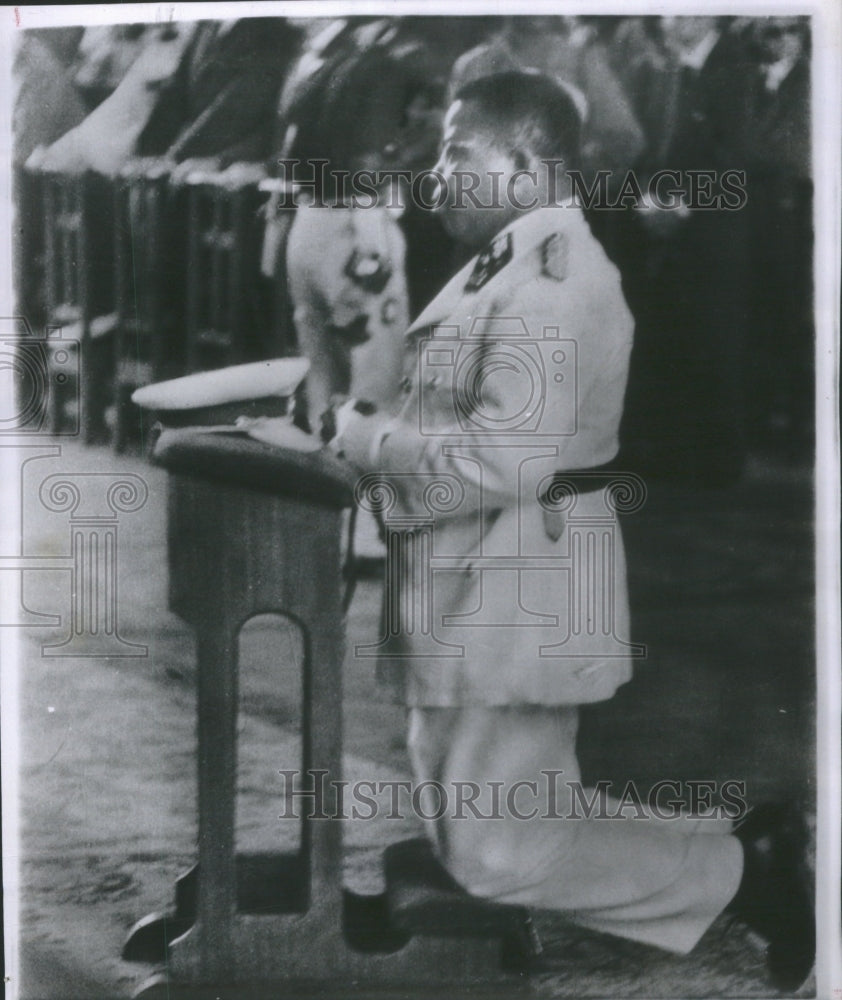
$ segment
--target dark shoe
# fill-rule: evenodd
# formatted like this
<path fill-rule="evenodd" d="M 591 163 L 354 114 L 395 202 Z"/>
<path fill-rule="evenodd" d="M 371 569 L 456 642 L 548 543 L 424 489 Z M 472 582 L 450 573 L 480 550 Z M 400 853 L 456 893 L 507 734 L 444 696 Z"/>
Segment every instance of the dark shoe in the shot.
<path fill-rule="evenodd" d="M 740 886 L 728 909 L 768 941 L 767 964 L 773 982 L 778 990 L 790 992 L 801 986 L 811 971 L 815 958 L 815 915 L 806 863 L 807 832 L 802 816 L 793 808 L 771 803 L 754 807 L 734 832 L 744 849 L 744 870 Z"/>

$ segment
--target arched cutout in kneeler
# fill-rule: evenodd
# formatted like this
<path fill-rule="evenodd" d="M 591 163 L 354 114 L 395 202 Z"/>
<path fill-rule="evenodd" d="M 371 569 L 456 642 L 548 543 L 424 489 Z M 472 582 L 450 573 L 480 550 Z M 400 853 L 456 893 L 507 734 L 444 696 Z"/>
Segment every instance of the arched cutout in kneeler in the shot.
<path fill-rule="evenodd" d="M 167 972 L 142 984 L 138 997 L 251 999 L 317 995 L 364 997 L 371 990 L 381 999 L 435 991 L 454 998 L 465 988 L 474 997 L 511 996 L 540 948 L 525 909 L 486 903 L 466 895 L 436 861 L 425 840 L 394 844 L 384 852 L 385 893 L 364 897 L 342 888 L 342 820 L 304 820 L 300 850 L 293 854 L 235 854 L 236 734 L 238 670 L 236 654 L 240 626 L 255 614 L 278 613 L 296 622 L 304 638 L 304 685 L 301 760 L 285 766 L 329 773 L 322 807 L 328 815 L 337 815 L 334 781 L 341 780 L 343 623 L 341 584 L 342 510 L 352 504 L 356 476 L 328 452 L 300 453 L 236 436 L 186 429 L 162 433 L 152 459 L 170 472 L 168 503 L 170 607 L 197 631 L 199 814 L 198 863 L 177 882 L 175 913 L 147 917 L 134 927 L 124 950 L 124 958 L 165 962 Z"/>

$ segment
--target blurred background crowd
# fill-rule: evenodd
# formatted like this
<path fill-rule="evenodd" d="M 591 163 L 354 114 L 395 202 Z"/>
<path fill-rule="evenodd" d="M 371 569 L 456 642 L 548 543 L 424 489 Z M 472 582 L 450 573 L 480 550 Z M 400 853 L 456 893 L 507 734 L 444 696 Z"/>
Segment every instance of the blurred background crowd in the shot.
<path fill-rule="evenodd" d="M 308 388 L 311 418 L 332 391 L 350 391 L 388 406 L 402 330 L 462 262 L 432 212 L 410 202 L 400 213 L 383 204 L 372 211 L 290 208 L 281 159 L 326 159 L 330 170 L 427 169 L 434 163 L 443 111 L 461 85 L 482 75 L 518 67 L 541 70 L 571 87 L 584 114 L 582 172 L 634 170 L 642 188 L 657 170 L 744 171 L 746 204 L 737 210 L 648 211 L 632 203 L 588 212 L 591 226 L 620 270 L 637 326 L 620 459 L 638 472 L 713 485 L 734 481 L 752 457 L 809 465 L 813 446 L 812 191 L 810 156 L 809 20 L 795 17 L 485 17 L 271 18 L 24 31 L 17 50 L 14 138 L 17 309 L 34 330 L 62 328 L 45 342 L 50 378 L 43 417 L 54 431 L 78 417 L 86 442 L 109 440 L 120 450 L 139 433 L 139 415 L 128 401 L 134 387 L 163 378 L 260 358 L 306 353 L 315 361 Z"/>

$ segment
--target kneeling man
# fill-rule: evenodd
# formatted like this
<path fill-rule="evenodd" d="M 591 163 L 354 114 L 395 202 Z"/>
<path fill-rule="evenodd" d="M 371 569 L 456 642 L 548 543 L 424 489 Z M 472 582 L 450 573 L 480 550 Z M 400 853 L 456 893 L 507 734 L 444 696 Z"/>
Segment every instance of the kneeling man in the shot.
<path fill-rule="evenodd" d="M 432 838 L 441 862 L 468 892 L 496 901 L 564 911 L 577 924 L 683 953 L 692 949 L 716 916 L 729 907 L 770 942 L 769 963 L 778 985 L 792 989 L 809 975 L 814 952 L 813 912 L 796 870 L 802 843 L 799 825 L 781 808 L 758 808 L 733 832 L 730 822 L 696 816 L 670 820 L 657 814 L 612 819 L 608 802 L 595 811 L 584 807 L 576 754 L 578 705 L 608 699 L 631 675 L 626 571 L 616 509 L 633 502 L 637 479 L 605 470 L 616 454 L 634 326 L 618 276 L 565 187 L 563 168 L 576 166 L 581 121 L 570 95 L 546 76 L 510 71 L 471 82 L 458 94 L 446 117 L 438 169 L 442 221 L 449 233 L 476 253 L 409 327 L 405 342 L 404 403 L 397 418 L 347 403 L 338 412 L 334 447 L 361 471 L 360 494 L 379 497 L 389 545 L 385 638 L 380 645 L 379 676 L 408 708 L 409 749 L 416 781 L 437 781 L 447 791 L 470 781 L 471 805 L 459 819 L 446 814 L 434 823 Z"/>

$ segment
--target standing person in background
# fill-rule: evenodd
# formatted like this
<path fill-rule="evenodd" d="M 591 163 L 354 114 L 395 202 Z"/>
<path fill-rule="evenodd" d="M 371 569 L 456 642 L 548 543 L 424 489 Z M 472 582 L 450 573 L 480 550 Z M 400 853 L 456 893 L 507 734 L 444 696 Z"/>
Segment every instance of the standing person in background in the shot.
<path fill-rule="evenodd" d="M 404 334 L 409 321 L 409 292 L 406 269 L 406 241 L 399 221 L 406 201 L 390 183 L 377 190 L 374 204 L 353 205 L 354 188 L 339 190 L 337 179 L 340 171 L 411 170 L 429 161 L 438 131 L 435 82 L 429 79 L 427 50 L 417 39 L 402 38 L 396 25 L 386 20 L 361 25 L 335 54 L 326 86 L 309 85 L 288 117 L 286 158 L 296 161 L 291 180 L 313 186 L 313 197 L 294 210 L 285 251 L 287 280 L 299 350 L 312 361 L 306 387 L 308 422 L 315 430 L 335 395 L 357 395 L 370 400 L 386 413 L 397 407 Z M 356 546 L 360 556 L 378 559 L 385 553 L 371 515 L 359 519 Z M 309 159 L 327 160 L 324 175 L 319 175 Z M 329 35 L 325 47 L 336 46 L 338 35 Z"/>
<path fill-rule="evenodd" d="M 668 56 L 661 18 L 653 16 L 620 18 L 611 38 L 608 50 L 610 65 L 620 81 L 633 107 L 644 134 L 644 142 L 648 145 L 652 141 L 653 127 L 647 115 L 661 104 L 656 86 L 660 75 L 666 70 Z"/>
<path fill-rule="evenodd" d="M 623 435 L 625 461 L 640 472 L 684 478 L 702 485 L 723 485 L 740 476 L 745 458 L 744 402 L 741 372 L 746 330 L 747 288 L 747 213 L 703 206 L 692 188 L 693 171 L 702 171 L 717 179 L 726 171 L 746 169 L 746 102 L 749 78 L 744 44 L 726 23 L 711 17 L 661 18 L 662 60 L 646 59 L 634 66 L 640 120 L 644 123 L 648 142 L 635 170 L 640 188 L 646 194 L 650 178 L 659 170 L 676 171 L 678 181 L 670 183 L 672 204 L 665 208 L 648 201 L 624 213 L 626 230 L 620 262 L 637 327 Z"/>
<path fill-rule="evenodd" d="M 298 206 L 287 246 L 287 275 L 299 350 L 312 361 L 306 387 L 309 425 L 315 429 L 334 396 L 352 394 L 371 400 L 387 411 L 397 403 L 400 378 L 401 333 L 409 321 L 405 266 L 405 245 L 395 212 L 384 205 L 367 210 L 316 207 L 305 202 Z"/>
<path fill-rule="evenodd" d="M 79 43 L 72 69 L 74 86 L 83 96 L 88 112 L 93 110 L 116 90 L 133 64 L 147 45 L 154 41 L 157 33 L 154 26 L 139 24 L 124 25 L 98 25 L 85 28 Z"/>
<path fill-rule="evenodd" d="M 37 150 L 30 159 L 31 168 L 62 173 L 77 173 L 88 170 L 114 177 L 133 157 L 161 157 L 172 165 L 193 158 L 212 158 L 215 169 L 239 159 L 260 159 L 268 155 L 274 106 L 298 36 L 284 18 L 257 18 L 225 22 L 173 23 L 148 27 L 143 35 L 143 45 L 115 89 L 77 126 L 47 148 Z"/>
<path fill-rule="evenodd" d="M 746 31 L 758 65 L 752 79 L 749 113 L 749 197 L 746 210 L 750 227 L 750 329 L 746 348 L 745 381 L 752 444 L 764 451 L 770 450 L 787 459 L 810 461 L 813 447 L 814 346 L 812 296 L 813 261 L 809 30 L 806 19 L 796 17 L 752 18 Z"/>
<path fill-rule="evenodd" d="M 427 160 L 434 145 L 439 121 L 424 111 L 429 105 L 419 46 L 404 47 L 398 55 L 390 49 L 390 26 L 385 24 L 378 42 L 351 51 L 332 70 L 329 87 L 312 96 L 297 113 L 303 118 L 299 129 L 294 118 L 289 127 L 296 130 L 288 155 L 295 165 L 290 180 L 310 189 L 311 198 L 298 196 L 302 204 L 294 212 L 286 250 L 286 271 L 300 350 L 312 361 L 307 386 L 309 423 L 315 428 L 334 394 L 359 394 L 364 387 L 372 400 L 387 409 L 398 393 L 401 334 L 409 320 L 409 302 L 405 266 L 406 244 L 398 223 L 404 202 L 390 183 L 377 191 L 375 204 L 354 205 L 355 188 L 340 189 L 337 178 L 343 170 L 350 177 L 362 170 L 412 169 Z M 327 161 L 323 173 L 307 161 L 317 159 Z"/>
<path fill-rule="evenodd" d="M 15 96 L 13 115 L 13 158 L 15 165 L 22 166 L 37 147 L 49 145 L 84 119 L 87 113 L 84 97 L 74 82 L 74 63 L 83 29 L 65 28 L 44 30 L 33 29 L 22 32 L 14 63 Z"/>
<path fill-rule="evenodd" d="M 187 22 L 153 26 L 143 33 L 144 45 L 114 90 L 91 111 L 82 122 L 48 146 L 36 148 L 26 164 L 29 169 L 62 174 L 78 174 L 90 171 L 109 177 L 115 176 L 137 152 L 138 143 L 157 106 L 176 78 L 179 66 L 195 30 L 195 25 Z"/>
<path fill-rule="evenodd" d="M 334 19 L 307 41 L 281 92 L 275 142 L 278 160 L 330 159 L 327 169 L 348 169 L 349 155 L 355 155 L 364 169 L 388 168 L 411 169 L 428 161 L 443 112 L 445 90 L 454 60 L 475 38 L 487 19 L 448 17 Z M 451 261 L 453 246 L 434 214 L 408 198 L 403 198 L 402 213 L 391 212 L 392 221 L 399 223 L 405 243 L 405 264 L 409 314 L 416 314 L 452 273 Z M 275 194 L 267 207 L 262 272 L 280 283 L 285 281 L 285 246 L 295 212 L 281 209 L 284 198 Z M 369 148 L 370 161 L 362 162 L 357 149 L 361 142 L 371 146 L 371 131 L 376 126 L 380 148 Z M 305 182 L 309 180 L 309 167 L 302 167 Z M 284 181 L 293 180 L 284 170 Z"/>
<path fill-rule="evenodd" d="M 139 140 L 137 153 L 142 156 L 161 155 L 173 163 L 199 159 L 209 160 L 211 169 L 222 169 L 235 162 L 263 162 L 270 154 L 274 115 L 279 93 L 301 39 L 301 33 L 285 17 L 263 17 L 199 22 L 183 61 L 179 75 L 166 100 L 158 103 Z"/>

